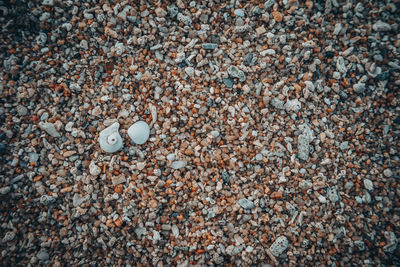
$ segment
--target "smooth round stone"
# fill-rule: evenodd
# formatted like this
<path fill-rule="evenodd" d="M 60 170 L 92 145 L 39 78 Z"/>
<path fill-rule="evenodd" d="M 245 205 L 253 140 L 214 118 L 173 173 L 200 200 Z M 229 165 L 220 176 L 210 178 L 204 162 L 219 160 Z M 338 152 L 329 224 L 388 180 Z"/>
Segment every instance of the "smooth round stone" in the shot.
<path fill-rule="evenodd" d="M 143 121 L 139 121 L 135 123 L 128 129 L 128 134 L 134 143 L 139 144 L 143 144 L 148 140 L 150 133 L 150 129 L 149 125 L 145 122 Z"/>

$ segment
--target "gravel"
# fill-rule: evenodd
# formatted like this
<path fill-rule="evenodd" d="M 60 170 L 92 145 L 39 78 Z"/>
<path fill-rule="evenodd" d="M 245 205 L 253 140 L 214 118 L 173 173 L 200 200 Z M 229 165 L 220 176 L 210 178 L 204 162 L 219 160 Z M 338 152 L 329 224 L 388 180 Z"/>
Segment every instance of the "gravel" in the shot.
<path fill-rule="evenodd" d="M 400 160 L 399 156 L 400 118 L 400 55 L 398 1 L 188 1 L 178 0 L 169 5 L 163 1 L 88 1 L 19 0 L 0 2 L 0 73 L 0 232 L 1 264 L 7 266 L 68 265 L 153 266 L 400 266 L 398 243 L 400 235 Z"/>

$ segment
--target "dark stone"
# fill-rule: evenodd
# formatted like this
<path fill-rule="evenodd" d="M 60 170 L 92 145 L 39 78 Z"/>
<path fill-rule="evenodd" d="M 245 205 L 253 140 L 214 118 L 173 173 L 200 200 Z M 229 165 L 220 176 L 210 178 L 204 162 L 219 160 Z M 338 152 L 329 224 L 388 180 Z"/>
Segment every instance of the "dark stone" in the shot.
<path fill-rule="evenodd" d="M 187 65 L 186 61 L 184 61 L 180 63 L 179 66 L 181 68 L 183 68 L 187 66 Z"/>
<path fill-rule="evenodd" d="M 333 58 L 335 54 L 335 52 L 331 51 L 327 51 L 325 56 L 328 58 Z"/>
<path fill-rule="evenodd" d="M 252 53 L 248 53 L 245 58 L 244 60 L 244 64 L 247 66 L 249 66 L 251 63 L 253 58 L 253 54 Z"/>
<path fill-rule="evenodd" d="M 4 143 L 0 143 L 0 155 L 4 155 L 6 152 L 6 145 Z"/>
<path fill-rule="evenodd" d="M 225 184 L 229 184 L 230 182 L 230 174 L 229 176 L 228 172 L 224 171 L 221 173 L 222 180 L 223 180 Z"/>
<path fill-rule="evenodd" d="M 388 70 L 382 73 L 377 75 L 376 78 L 377 80 L 382 81 L 389 79 L 390 76 L 392 71 L 391 69 Z"/>
<path fill-rule="evenodd" d="M 232 88 L 234 83 L 234 80 L 233 79 L 229 77 L 230 78 L 223 78 L 223 81 L 226 87 L 228 88 Z"/>

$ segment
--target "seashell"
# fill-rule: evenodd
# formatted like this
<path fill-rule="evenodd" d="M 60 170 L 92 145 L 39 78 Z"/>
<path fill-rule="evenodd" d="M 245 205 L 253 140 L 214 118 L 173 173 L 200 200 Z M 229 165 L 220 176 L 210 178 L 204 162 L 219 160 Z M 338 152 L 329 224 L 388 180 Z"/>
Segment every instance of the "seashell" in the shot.
<path fill-rule="evenodd" d="M 100 146 L 105 152 L 112 153 L 117 151 L 121 149 L 123 145 L 122 139 L 118 131 L 120 125 L 117 121 L 110 126 L 100 132 L 99 140 Z"/>
<path fill-rule="evenodd" d="M 128 134 L 134 143 L 139 144 L 143 144 L 148 140 L 150 133 L 150 128 L 148 124 L 146 122 L 142 121 L 139 121 L 130 126 L 130 127 L 128 130 Z"/>

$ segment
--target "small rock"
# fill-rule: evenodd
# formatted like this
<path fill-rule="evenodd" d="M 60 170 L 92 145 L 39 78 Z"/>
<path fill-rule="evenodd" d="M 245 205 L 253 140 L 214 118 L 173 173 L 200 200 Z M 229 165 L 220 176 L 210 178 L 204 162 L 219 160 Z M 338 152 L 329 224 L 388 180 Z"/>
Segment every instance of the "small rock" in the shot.
<path fill-rule="evenodd" d="M 213 43 L 204 43 L 203 45 L 202 43 L 202 48 L 208 50 L 213 50 L 217 48 L 218 46 L 217 44 Z"/>
<path fill-rule="evenodd" d="M 109 27 L 105 27 L 105 28 L 104 32 L 106 36 L 107 35 L 113 38 L 118 38 L 118 33 L 110 28 Z"/>
<path fill-rule="evenodd" d="M 343 27 L 341 23 L 336 23 L 335 26 L 334 30 L 333 35 L 337 35 L 341 32 Z"/>
<path fill-rule="evenodd" d="M 4 237 L 2 241 L 3 241 L 3 243 L 9 242 L 13 240 L 15 237 L 15 233 L 11 231 L 9 232 L 7 232 Z"/>
<path fill-rule="evenodd" d="M 194 68 L 192 67 L 186 67 L 185 70 L 186 74 L 190 77 L 193 77 L 194 75 Z"/>
<path fill-rule="evenodd" d="M 68 122 L 65 126 L 65 130 L 69 132 L 73 131 L 72 130 L 73 124 L 75 123 L 71 122 Z"/>
<path fill-rule="evenodd" d="M 250 66 L 253 60 L 254 55 L 252 53 L 248 53 L 245 58 L 244 60 L 244 64 L 247 66 Z"/>
<path fill-rule="evenodd" d="M 309 156 L 310 150 L 309 138 L 305 135 L 301 134 L 298 138 L 298 157 L 302 160 L 307 161 Z"/>
<path fill-rule="evenodd" d="M 40 261 L 45 261 L 49 260 L 49 255 L 45 250 L 44 252 L 43 250 L 39 252 L 36 256 Z"/>
<path fill-rule="evenodd" d="M 4 186 L 6 187 L 1 187 L 0 190 L 0 194 L 3 195 L 7 194 L 11 191 L 11 187 L 9 186 Z"/>
<path fill-rule="evenodd" d="M 232 88 L 234 84 L 234 80 L 231 78 L 223 78 L 223 82 L 227 88 Z"/>
<path fill-rule="evenodd" d="M 273 192 L 270 196 L 271 199 L 281 199 L 283 196 L 283 192 L 281 191 L 277 191 L 279 192 Z"/>
<path fill-rule="evenodd" d="M 190 17 L 188 16 L 186 16 L 180 13 L 178 13 L 177 18 L 178 20 L 186 25 L 191 25 L 192 23 L 192 21 Z"/>
<path fill-rule="evenodd" d="M 69 151 L 66 151 L 63 155 L 63 157 L 68 158 L 77 153 L 75 152 L 77 151 L 71 151 L 73 150 Z"/>
<path fill-rule="evenodd" d="M 259 26 L 261 27 L 256 28 L 256 33 L 259 37 L 260 36 L 266 32 L 266 30 L 264 26 Z"/>
<path fill-rule="evenodd" d="M 347 72 L 347 68 L 344 61 L 344 58 L 340 56 L 340 58 L 339 56 L 336 62 L 336 67 L 338 71 L 342 73 L 346 73 Z"/>
<path fill-rule="evenodd" d="M 277 98 L 273 98 L 270 103 L 271 103 L 272 106 L 278 109 L 284 109 L 284 101 L 280 100 Z"/>
<path fill-rule="evenodd" d="M 387 23 L 380 21 L 377 22 L 372 25 L 372 29 L 375 31 L 381 32 L 384 31 L 389 31 L 391 30 L 391 26 Z"/>
<path fill-rule="evenodd" d="M 250 25 L 246 24 L 242 26 L 235 26 L 234 31 L 237 33 L 243 33 L 248 32 L 252 30 L 252 27 Z"/>
<path fill-rule="evenodd" d="M 155 9 L 155 14 L 156 12 L 157 17 L 165 17 L 167 14 L 167 10 L 166 12 L 163 8 L 159 7 Z"/>
<path fill-rule="evenodd" d="M 241 9 L 238 9 L 234 10 L 234 12 L 235 16 L 242 17 L 246 16 L 245 15 L 244 11 Z"/>
<path fill-rule="evenodd" d="M 385 169 L 383 172 L 384 176 L 388 177 L 389 178 L 393 176 L 393 172 L 389 169 Z"/>
<path fill-rule="evenodd" d="M 323 204 L 327 202 L 327 200 L 324 196 L 320 195 L 319 197 L 318 195 L 318 200 L 321 201 L 319 202 Z"/>
<path fill-rule="evenodd" d="M 272 15 L 275 21 L 280 22 L 282 22 L 283 18 L 282 14 L 280 12 L 276 11 L 272 12 Z"/>
<path fill-rule="evenodd" d="M 57 132 L 53 123 L 45 122 L 40 122 L 39 125 L 39 127 L 43 130 L 47 132 L 47 134 L 51 135 L 53 137 L 58 137 L 62 136 Z"/>
<path fill-rule="evenodd" d="M 338 192 L 337 192 L 336 188 L 331 187 L 327 189 L 327 193 L 328 197 L 329 198 L 331 202 L 336 202 L 340 199 L 339 196 Z"/>
<path fill-rule="evenodd" d="M 285 110 L 288 111 L 292 111 L 296 112 L 300 111 L 301 107 L 301 103 L 298 99 L 294 99 L 292 100 L 288 100 L 285 105 Z"/>
<path fill-rule="evenodd" d="M 6 152 L 6 145 L 4 143 L 0 143 L 0 155 L 4 155 Z"/>
<path fill-rule="evenodd" d="M 43 0 L 42 5 L 49 6 L 54 6 L 54 0 Z"/>
<path fill-rule="evenodd" d="M 339 147 L 342 151 L 348 149 L 349 147 L 349 142 L 347 141 L 343 142 L 339 145 Z"/>
<path fill-rule="evenodd" d="M 16 109 L 18 114 L 21 116 L 23 116 L 27 115 L 28 111 L 29 110 L 25 107 L 21 105 L 18 105 Z"/>
<path fill-rule="evenodd" d="M 178 7 L 174 5 L 169 5 L 171 6 L 167 6 L 168 15 L 173 18 L 174 17 L 178 15 L 179 11 Z"/>
<path fill-rule="evenodd" d="M 101 172 L 101 168 L 99 167 L 92 161 L 89 166 L 89 173 L 92 175 L 97 177 Z"/>
<path fill-rule="evenodd" d="M 364 185 L 367 190 L 372 191 L 373 191 L 373 185 L 372 181 L 368 179 L 364 179 Z"/>
<path fill-rule="evenodd" d="M 255 207 L 253 202 L 247 199 L 247 198 L 243 198 L 239 200 L 238 203 L 243 209 L 251 209 Z"/>
<path fill-rule="evenodd" d="M 179 169 L 185 167 L 186 165 L 187 164 L 183 161 L 174 161 L 173 163 L 172 161 L 171 168 L 175 169 Z"/>
<path fill-rule="evenodd" d="M 137 163 L 137 169 L 140 171 L 144 169 L 146 165 L 146 163 L 144 162 L 141 162 Z"/>
<path fill-rule="evenodd" d="M 353 85 L 354 92 L 359 93 L 357 94 L 362 94 L 365 90 L 366 86 L 365 83 L 358 83 Z"/>
<path fill-rule="evenodd" d="M 273 49 L 267 49 L 265 50 L 264 50 L 261 52 L 260 53 L 261 56 L 264 57 L 268 55 L 275 55 L 276 53 L 277 52 Z"/>
<path fill-rule="evenodd" d="M 288 245 L 288 241 L 286 237 L 285 236 L 281 236 L 277 238 L 274 243 L 270 246 L 269 251 L 270 249 L 271 254 L 277 257 L 280 255 L 287 249 Z"/>

